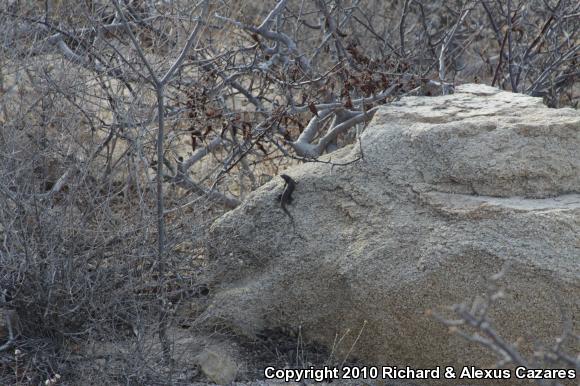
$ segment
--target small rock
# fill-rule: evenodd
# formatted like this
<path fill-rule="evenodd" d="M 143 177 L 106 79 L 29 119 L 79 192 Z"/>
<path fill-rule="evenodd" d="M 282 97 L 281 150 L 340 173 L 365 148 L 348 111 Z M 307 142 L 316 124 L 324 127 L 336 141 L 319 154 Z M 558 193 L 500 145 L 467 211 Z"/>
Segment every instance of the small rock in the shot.
<path fill-rule="evenodd" d="M 216 384 L 223 385 L 229 384 L 235 380 L 238 370 L 238 366 L 234 358 L 222 348 L 214 346 L 205 349 L 198 355 L 196 356 L 195 360 L 199 365 L 204 375 Z"/>

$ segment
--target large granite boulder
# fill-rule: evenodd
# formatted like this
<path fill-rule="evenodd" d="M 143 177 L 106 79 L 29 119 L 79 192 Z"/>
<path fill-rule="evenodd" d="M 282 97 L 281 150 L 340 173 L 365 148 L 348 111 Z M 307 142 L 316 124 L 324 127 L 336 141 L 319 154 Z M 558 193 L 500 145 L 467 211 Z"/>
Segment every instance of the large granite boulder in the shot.
<path fill-rule="evenodd" d="M 212 227 L 213 238 L 222 242 L 212 245 L 214 296 L 203 320 L 224 322 L 237 332 L 251 336 L 263 330 L 300 328 L 303 338 L 368 364 L 407 366 L 416 368 L 451 365 L 491 366 L 497 359 L 487 350 L 450 333 L 447 327 L 424 312 L 475 298 L 485 292 L 487 279 L 509 262 L 510 269 L 499 283 L 506 295 L 488 313 L 496 328 L 508 342 L 520 338 L 519 347 L 527 355 L 538 344 L 553 344 L 566 322 L 578 334 L 580 317 L 580 113 L 572 109 L 549 109 L 538 99 L 481 85 L 463 85 L 452 95 L 436 97 L 409 97 L 380 108 L 362 136 L 361 143 L 338 151 L 326 157 L 339 164 L 362 158 L 343 167 L 314 162 L 285 171 L 298 182 L 290 209 L 294 225 L 276 200 L 284 184 L 279 177 L 260 188 L 239 207 L 220 218 Z"/>

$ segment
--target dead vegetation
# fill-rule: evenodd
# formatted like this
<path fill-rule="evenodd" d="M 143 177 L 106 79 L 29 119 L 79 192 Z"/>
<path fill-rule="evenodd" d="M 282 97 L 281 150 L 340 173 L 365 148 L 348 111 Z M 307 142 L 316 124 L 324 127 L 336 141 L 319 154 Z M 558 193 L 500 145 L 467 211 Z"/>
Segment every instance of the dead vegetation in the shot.
<path fill-rule="evenodd" d="M 316 162 L 318 157 L 355 141 L 378 106 L 406 95 L 430 95 L 452 92 L 454 83 L 481 82 L 544 98 L 551 107 L 578 106 L 579 4 L 575 1 L 456 1 L 450 2 L 349 0 L 281 1 L 154 1 L 142 0 L 26 1 L 8 0 L 0 5 L 0 266 L 1 307 L 20 316 L 0 343 L 0 384 L 73 383 L 80 369 L 97 383 L 152 384 L 181 384 L 200 378 L 176 347 L 179 328 L 195 328 L 195 321 L 210 290 L 203 284 L 205 232 L 214 217 L 237 205 L 252 191 L 292 162 Z"/>

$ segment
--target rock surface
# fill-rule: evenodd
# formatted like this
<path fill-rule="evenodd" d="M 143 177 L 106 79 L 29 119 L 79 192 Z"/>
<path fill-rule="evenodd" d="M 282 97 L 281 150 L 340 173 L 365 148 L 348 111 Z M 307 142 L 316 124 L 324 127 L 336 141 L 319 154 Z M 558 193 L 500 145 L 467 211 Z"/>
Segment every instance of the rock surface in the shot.
<path fill-rule="evenodd" d="M 511 342 L 522 336 L 521 351 L 528 355 L 536 343 L 553 344 L 566 322 L 579 334 L 580 302 L 580 113 L 572 109 L 547 109 L 539 99 L 501 91 L 483 85 L 463 85 L 452 95 L 437 97 L 410 97 L 381 108 L 361 137 L 361 144 L 331 153 L 332 162 L 343 163 L 365 157 L 343 167 L 313 162 L 287 171 L 298 183 L 290 209 L 296 230 L 275 199 L 284 186 L 279 177 L 257 190 L 244 204 L 220 218 L 212 227 L 214 239 L 224 242 L 212 246 L 214 297 L 204 316 L 208 322 L 225 323 L 240 334 L 251 335 L 265 329 L 282 328 L 299 329 L 304 339 L 324 345 L 341 357 L 357 358 L 366 364 L 408 366 L 416 368 L 452 365 L 490 366 L 497 360 L 490 352 L 449 333 L 447 327 L 424 312 L 472 299 L 485 292 L 487 279 L 509 262 L 511 267 L 500 283 L 506 294 L 490 311 L 490 317 L 504 338 Z"/>
<path fill-rule="evenodd" d="M 206 348 L 195 357 L 195 361 L 200 367 L 206 377 L 213 382 L 219 385 L 225 385 L 229 384 L 235 380 L 238 370 L 238 366 L 234 357 L 223 348 L 218 346 Z"/>

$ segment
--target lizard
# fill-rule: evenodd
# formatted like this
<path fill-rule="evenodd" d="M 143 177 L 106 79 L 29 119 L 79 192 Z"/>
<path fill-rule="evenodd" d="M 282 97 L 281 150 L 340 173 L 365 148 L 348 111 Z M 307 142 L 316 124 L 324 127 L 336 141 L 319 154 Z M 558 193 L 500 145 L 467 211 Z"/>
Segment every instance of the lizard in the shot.
<path fill-rule="evenodd" d="M 279 197 L 281 207 L 285 213 L 289 216 L 293 223 L 294 220 L 293 217 L 287 209 L 287 205 L 291 204 L 292 200 L 292 194 L 295 188 L 297 183 L 292 178 L 285 174 L 282 174 L 281 177 L 285 182 L 283 193 Z"/>
<path fill-rule="evenodd" d="M 298 235 L 299 238 L 305 240 L 300 234 L 297 234 L 294 218 L 290 213 L 287 207 L 287 205 L 291 204 L 292 200 L 292 193 L 294 192 L 297 182 L 289 176 L 283 173 L 281 176 L 285 183 L 283 192 L 278 197 L 282 210 L 287 214 L 291 221 L 294 233 Z"/>
<path fill-rule="evenodd" d="M 296 224 L 294 221 L 294 217 L 290 213 L 287 206 L 292 203 L 292 194 L 296 188 L 297 182 L 292 179 L 293 178 L 286 174 L 281 174 L 280 176 L 284 181 L 284 191 L 277 196 L 283 211 L 289 216 L 292 223 L 292 228 L 294 231 L 294 235 L 297 235 L 299 239 L 305 240 L 300 234 L 296 232 Z"/>

